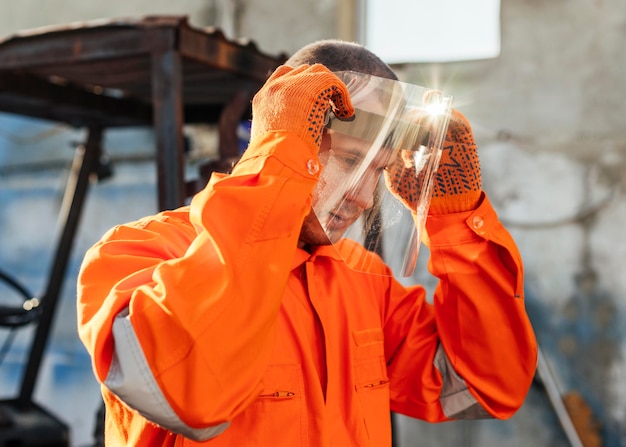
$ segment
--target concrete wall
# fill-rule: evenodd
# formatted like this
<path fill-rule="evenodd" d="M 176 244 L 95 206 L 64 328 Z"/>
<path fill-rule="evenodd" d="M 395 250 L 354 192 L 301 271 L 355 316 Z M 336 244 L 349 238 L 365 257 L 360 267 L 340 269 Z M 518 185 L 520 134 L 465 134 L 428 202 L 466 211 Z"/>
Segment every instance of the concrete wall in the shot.
<path fill-rule="evenodd" d="M 622 0 L 567 1 L 501 0 L 502 52 L 497 59 L 443 64 L 415 64 L 396 67 L 403 80 L 442 89 L 456 98 L 456 104 L 472 122 L 480 149 L 485 190 L 518 243 L 525 262 L 527 303 L 541 344 L 563 392 L 579 391 L 601 422 L 605 447 L 626 446 L 626 389 L 624 385 L 626 336 L 622 328 L 626 303 L 626 276 L 622 274 L 626 253 L 623 237 L 625 223 L 626 103 L 626 12 Z M 0 6 L 0 36 L 26 28 L 93 18 L 162 13 L 186 13 L 197 26 L 216 25 L 230 37 L 251 38 L 263 52 L 290 52 L 317 38 L 345 36 L 345 0 L 260 0 L 112 1 L 99 3 L 64 0 L 24 0 Z M 0 116 L 0 235 L 0 268 L 9 268 L 37 292 L 42 288 L 55 234 L 55 222 L 72 154 L 68 142 L 82 139 L 81 131 Z M 113 179 L 93 187 L 70 269 L 43 382 L 37 396 L 64 415 L 75 429 L 76 445 L 83 445 L 90 435 L 91 413 L 98 397 L 77 400 L 80 411 L 60 407 L 56 395 L 65 388 L 68 394 L 97 396 L 97 385 L 88 377 L 89 365 L 75 337 L 73 277 L 83 251 L 110 226 L 154 211 L 154 165 L 149 161 L 131 164 L 119 161 Z M 510 420 L 432 425 L 398 417 L 400 446 L 567 446 L 541 386 L 534 386 L 523 409 Z M 151 155 L 153 144 L 148 130 L 107 132 L 105 146 L 112 156 L 121 160 L 129 154 Z M 19 375 L 20 351 L 16 348 L 0 368 L 5 383 L 14 384 Z M 54 382 L 54 370 L 82 378 L 73 383 Z M 28 345 L 28 332 L 24 330 L 15 346 Z M 415 278 L 432 286 L 432 279 L 422 272 Z M 45 168 L 35 171 L 32 162 L 41 162 Z M 428 252 L 419 254 L 422 266 Z"/>

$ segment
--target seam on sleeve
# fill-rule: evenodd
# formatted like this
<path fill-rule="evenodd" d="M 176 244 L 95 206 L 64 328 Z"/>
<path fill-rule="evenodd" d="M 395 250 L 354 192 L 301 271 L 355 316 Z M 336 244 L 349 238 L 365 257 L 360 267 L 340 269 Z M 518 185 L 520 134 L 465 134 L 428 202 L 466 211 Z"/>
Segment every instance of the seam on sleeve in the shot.
<path fill-rule="evenodd" d="M 115 340 L 115 350 L 109 374 L 103 384 L 128 405 L 134 409 L 147 419 L 173 432 L 182 434 L 187 437 L 194 440 L 207 440 L 220 434 L 229 426 L 228 422 L 209 427 L 197 429 L 191 427 L 184 423 L 168 403 L 152 373 L 131 323 L 127 309 L 116 316 L 113 326 L 113 336 Z"/>
<path fill-rule="evenodd" d="M 440 344 L 437 349 L 434 361 L 434 365 L 439 371 L 443 380 L 443 384 L 440 398 L 440 402 L 446 417 L 456 419 L 474 419 L 491 418 L 488 412 L 480 405 L 476 399 L 470 392 L 465 382 L 457 373 L 451 364 L 447 355 Z"/>

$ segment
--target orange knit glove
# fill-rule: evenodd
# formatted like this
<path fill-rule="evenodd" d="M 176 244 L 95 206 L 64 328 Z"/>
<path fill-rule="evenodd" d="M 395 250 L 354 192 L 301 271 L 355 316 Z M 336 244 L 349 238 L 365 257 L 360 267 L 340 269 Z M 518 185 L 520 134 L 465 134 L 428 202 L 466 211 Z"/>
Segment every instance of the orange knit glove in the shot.
<path fill-rule="evenodd" d="M 443 214 L 469 211 L 475 209 L 481 197 L 482 185 L 479 159 L 476 145 L 471 127 L 466 118 L 457 110 L 453 110 L 448 128 L 438 169 L 435 174 L 432 197 L 429 210 L 430 214 Z"/>
<path fill-rule="evenodd" d="M 442 214 L 469 211 L 476 207 L 480 198 L 482 187 L 479 161 L 471 128 L 465 117 L 458 110 L 453 110 L 447 132 L 438 169 L 434 176 L 433 183 L 433 191 L 429 210 L 430 214 Z M 400 151 L 397 160 L 388 167 L 385 172 L 385 177 L 387 185 L 393 194 L 397 197 L 411 210 L 415 210 L 421 193 L 424 171 L 416 177 L 415 170 L 411 165 L 406 151 Z"/>
<path fill-rule="evenodd" d="M 299 135 L 316 153 L 320 146 L 322 132 L 327 114 L 331 110 L 340 119 L 350 119 L 354 114 L 354 109 L 351 103 L 348 91 L 344 83 L 334 74 L 320 63 L 312 65 L 303 65 L 297 68 L 282 66 L 278 67 L 254 97 L 252 103 L 252 114 L 251 139 L 271 131 L 284 131 Z"/>

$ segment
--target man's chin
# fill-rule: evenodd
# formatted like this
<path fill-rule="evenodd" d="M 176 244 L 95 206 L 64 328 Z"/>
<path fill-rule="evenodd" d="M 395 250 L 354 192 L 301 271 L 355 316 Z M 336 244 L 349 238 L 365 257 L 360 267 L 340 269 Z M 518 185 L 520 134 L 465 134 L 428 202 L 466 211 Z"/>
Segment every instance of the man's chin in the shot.
<path fill-rule="evenodd" d="M 320 235 L 314 235 L 303 233 L 301 233 L 299 240 L 299 247 L 308 246 L 320 246 L 331 245 L 335 242 L 330 239 L 323 233 Z"/>
<path fill-rule="evenodd" d="M 303 225 L 300 233 L 299 242 L 299 246 L 318 246 L 331 245 L 336 242 L 341 238 L 341 234 L 337 233 L 332 233 L 328 236 L 316 220 L 315 222 Z"/>
<path fill-rule="evenodd" d="M 331 245 L 337 242 L 342 238 L 347 226 L 348 225 L 338 225 L 334 228 L 330 228 L 326 231 L 324 230 L 319 221 L 312 211 L 305 219 L 302 226 L 299 239 L 299 246 L 318 246 Z"/>

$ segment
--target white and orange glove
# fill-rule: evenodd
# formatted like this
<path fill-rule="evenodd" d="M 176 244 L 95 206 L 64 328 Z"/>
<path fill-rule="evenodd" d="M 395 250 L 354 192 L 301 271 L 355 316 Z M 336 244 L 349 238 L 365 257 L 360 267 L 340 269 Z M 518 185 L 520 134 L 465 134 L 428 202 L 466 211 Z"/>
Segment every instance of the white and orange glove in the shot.
<path fill-rule="evenodd" d="M 293 68 L 288 66 L 279 66 L 254 97 L 252 103 L 252 113 L 251 140 L 269 131 L 286 131 L 297 135 L 305 141 L 316 153 L 319 149 L 326 116 L 330 110 L 340 119 L 348 120 L 354 116 L 354 110 L 345 84 L 333 73 L 320 63 Z"/>

